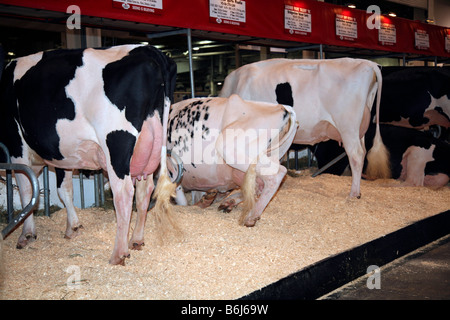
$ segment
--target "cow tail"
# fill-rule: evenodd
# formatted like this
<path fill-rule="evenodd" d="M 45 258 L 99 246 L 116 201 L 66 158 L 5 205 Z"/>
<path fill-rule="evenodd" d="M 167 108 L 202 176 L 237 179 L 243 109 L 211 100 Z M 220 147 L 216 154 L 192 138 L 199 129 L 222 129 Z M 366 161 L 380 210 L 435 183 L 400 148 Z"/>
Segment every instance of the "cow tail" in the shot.
<path fill-rule="evenodd" d="M 387 179 L 391 177 L 390 161 L 390 157 L 389 152 L 383 142 L 381 136 L 379 123 L 380 103 L 381 99 L 382 83 L 382 76 L 380 70 L 377 65 L 374 69 L 376 76 L 378 84 L 377 96 L 376 105 L 376 131 L 373 142 L 373 146 L 369 151 L 367 155 L 367 162 L 366 175 L 368 179 Z"/>
<path fill-rule="evenodd" d="M 166 145 L 167 137 L 167 125 L 170 106 L 170 99 L 166 97 L 165 99 L 163 115 L 163 145 L 161 151 L 160 173 L 154 194 L 156 201 L 154 211 L 154 215 L 156 224 L 156 228 L 160 242 L 162 242 L 171 234 L 178 236 L 182 233 L 173 214 L 173 205 L 171 202 L 171 197 L 175 197 L 176 193 L 176 184 L 172 182 L 168 174 L 167 163 L 167 149 Z"/>
<path fill-rule="evenodd" d="M 251 163 L 246 173 L 245 174 L 243 183 L 242 187 L 243 203 L 243 207 L 241 215 L 239 219 L 239 224 L 244 225 L 246 218 L 254 206 L 255 204 L 256 177 L 256 163 Z"/>

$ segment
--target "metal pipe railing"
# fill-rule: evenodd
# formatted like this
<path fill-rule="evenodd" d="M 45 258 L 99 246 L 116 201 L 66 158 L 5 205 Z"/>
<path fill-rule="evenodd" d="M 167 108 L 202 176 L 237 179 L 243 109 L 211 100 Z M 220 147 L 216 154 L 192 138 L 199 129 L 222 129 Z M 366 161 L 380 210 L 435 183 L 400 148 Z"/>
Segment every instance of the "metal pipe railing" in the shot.
<path fill-rule="evenodd" d="M 30 179 L 32 190 L 32 196 L 29 202 L 25 208 L 23 208 L 21 212 L 12 217 L 8 224 L 1 232 L 2 239 L 6 239 L 12 232 L 20 226 L 27 217 L 31 214 L 33 209 L 37 203 L 39 196 L 39 184 L 38 180 L 36 176 L 31 168 L 27 166 L 22 164 L 0 163 L 0 169 L 15 171 L 23 171 Z"/>

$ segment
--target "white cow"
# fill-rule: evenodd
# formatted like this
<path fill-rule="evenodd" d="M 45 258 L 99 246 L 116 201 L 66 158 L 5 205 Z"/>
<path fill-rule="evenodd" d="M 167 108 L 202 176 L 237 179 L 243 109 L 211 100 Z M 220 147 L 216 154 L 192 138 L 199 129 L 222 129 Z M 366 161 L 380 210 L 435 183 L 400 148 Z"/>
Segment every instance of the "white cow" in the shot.
<path fill-rule="evenodd" d="M 244 208 L 241 222 L 247 226 L 253 226 L 260 217 L 263 211 L 277 190 L 287 171 L 279 162 L 292 143 L 297 128 L 294 111 L 291 107 L 270 103 L 245 101 L 235 94 L 228 98 L 203 98 L 186 100 L 173 105 L 169 117 L 167 147 L 179 155 L 184 165 L 184 172 L 181 184 L 185 191 L 206 191 L 214 189 L 222 193 L 242 186 L 244 201 Z M 255 189 L 259 198 L 255 201 Z"/>
<path fill-rule="evenodd" d="M 370 113 L 376 94 L 377 98 L 376 108 L 377 112 L 377 131 L 374 141 L 374 146 L 369 152 L 368 157 L 369 161 L 368 176 L 374 171 L 382 171 L 381 175 L 389 176 L 388 155 L 380 136 L 378 122 L 382 77 L 377 64 L 367 60 L 344 58 L 328 60 L 310 60 L 276 59 L 261 61 L 243 66 L 229 74 L 225 80 L 220 96 L 227 97 L 234 93 L 239 95 L 244 99 L 279 103 L 293 106 L 300 124 L 293 143 L 302 144 L 313 144 L 331 139 L 342 142 L 349 159 L 353 175 L 350 197 L 360 197 L 360 183 L 365 153 L 364 144 L 362 140 L 370 122 Z"/>

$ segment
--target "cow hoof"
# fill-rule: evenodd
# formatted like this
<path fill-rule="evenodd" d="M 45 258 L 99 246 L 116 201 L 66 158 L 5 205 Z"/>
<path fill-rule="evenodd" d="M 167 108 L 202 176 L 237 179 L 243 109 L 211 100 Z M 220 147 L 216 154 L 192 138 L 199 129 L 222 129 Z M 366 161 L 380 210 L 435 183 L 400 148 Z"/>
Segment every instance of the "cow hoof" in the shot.
<path fill-rule="evenodd" d="M 195 204 L 201 208 L 206 208 L 210 206 L 214 201 L 218 193 L 218 191 L 214 189 L 215 190 L 208 191 L 207 194 L 202 197 L 199 202 L 198 202 Z"/>
<path fill-rule="evenodd" d="M 83 229 L 85 228 L 81 225 L 79 225 L 79 226 L 67 229 L 64 238 L 67 239 L 71 239 L 77 236 L 81 233 L 81 229 Z"/>
<path fill-rule="evenodd" d="M 37 238 L 38 237 L 34 234 L 27 233 L 29 234 L 21 235 L 19 238 L 18 242 L 16 246 L 17 249 L 22 249 L 28 245 L 28 243 L 30 243 L 36 240 Z"/>
<path fill-rule="evenodd" d="M 134 242 L 130 243 L 130 244 L 129 248 L 133 250 L 142 250 L 145 245 L 145 243 L 143 242 L 139 243 L 137 242 Z"/>
<path fill-rule="evenodd" d="M 233 200 L 224 201 L 218 208 L 219 211 L 224 211 L 222 212 L 228 213 L 232 211 L 236 206 L 236 201 L 232 199 Z"/>
<path fill-rule="evenodd" d="M 130 258 L 130 254 L 126 254 L 119 257 L 112 257 L 109 262 L 109 263 L 113 265 L 120 265 L 125 266 L 125 260 L 128 258 Z"/>
<path fill-rule="evenodd" d="M 258 216 L 258 218 L 248 220 L 247 219 L 244 223 L 245 226 L 247 227 L 251 227 L 255 226 L 256 222 L 260 219 Z"/>

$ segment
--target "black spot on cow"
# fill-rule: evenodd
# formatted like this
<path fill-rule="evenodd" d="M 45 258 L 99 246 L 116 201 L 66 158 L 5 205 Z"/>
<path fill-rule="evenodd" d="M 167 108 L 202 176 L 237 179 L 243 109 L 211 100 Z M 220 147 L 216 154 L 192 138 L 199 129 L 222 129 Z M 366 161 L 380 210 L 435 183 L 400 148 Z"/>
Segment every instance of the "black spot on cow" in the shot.
<path fill-rule="evenodd" d="M 76 69 L 83 64 L 82 59 L 82 50 L 56 50 L 44 52 L 41 60 L 24 74 L 22 78 L 18 80 L 14 83 L 15 95 L 20 106 L 18 113 L 19 120 L 22 127 L 23 136 L 30 147 L 34 150 L 43 158 L 49 160 L 55 159 L 62 161 L 63 157 L 59 149 L 59 143 L 60 139 L 56 131 L 56 124 L 59 119 L 64 119 L 73 120 L 75 117 L 75 107 L 71 99 L 67 97 L 65 90 L 70 81 L 74 78 Z"/>
<path fill-rule="evenodd" d="M 142 46 L 131 50 L 128 55 L 119 60 L 109 64 L 104 68 L 103 73 L 104 87 L 105 93 L 112 103 L 117 106 L 120 110 L 125 110 L 125 116 L 139 132 L 143 122 L 148 116 L 153 116 L 155 110 L 158 111 L 162 121 L 163 110 L 164 106 L 164 98 L 167 97 L 173 102 L 173 94 L 176 82 L 176 64 L 172 59 L 168 59 L 161 51 L 151 46 Z"/>
<path fill-rule="evenodd" d="M 205 108 L 205 113 L 203 119 L 203 120 L 207 121 L 209 117 L 210 113 L 208 112 L 209 106 Z"/>
<path fill-rule="evenodd" d="M 287 105 L 293 107 L 294 103 L 293 98 L 291 85 L 287 81 L 286 83 L 282 83 L 278 84 L 275 91 L 276 95 L 276 99 L 277 103 Z"/>
<path fill-rule="evenodd" d="M 433 144 L 435 145 L 435 149 L 432 156 L 434 160 L 427 163 L 425 169 L 425 175 L 434 175 L 439 173 L 443 173 L 450 177 L 450 166 L 448 165 L 448 161 L 450 158 L 450 145 L 447 143 L 437 139 L 433 139 Z"/>
<path fill-rule="evenodd" d="M 196 111 L 194 118 L 193 117 L 194 122 L 198 122 L 199 121 L 201 116 L 201 112 L 200 111 Z"/>
<path fill-rule="evenodd" d="M 56 168 L 55 167 L 56 183 L 57 188 L 60 188 L 63 182 L 64 181 L 65 173 L 64 169 Z"/>
<path fill-rule="evenodd" d="M 205 102 L 202 100 L 198 100 L 196 101 L 195 101 L 190 105 L 194 106 L 198 106 L 199 109 L 199 106 L 203 104 Z"/>
<path fill-rule="evenodd" d="M 15 157 L 18 158 L 22 156 L 22 141 L 19 134 L 19 129 L 14 119 L 18 119 L 17 110 L 17 106 L 15 98 L 14 88 L 11 84 L 13 83 L 13 72 L 16 65 L 16 61 L 12 61 L 6 68 L 3 73 L 0 86 L 0 117 L 1 121 L 0 130 L 0 141 L 7 147 L 11 157 Z M 0 151 L 0 162 L 6 162 L 6 157 L 2 151 Z"/>
<path fill-rule="evenodd" d="M 424 113 L 431 103 L 431 96 L 437 99 L 445 95 L 450 96 L 450 86 L 448 86 L 450 79 L 450 68 L 410 67 L 383 67 L 382 71 L 383 83 L 381 98 L 380 122 L 386 122 L 399 121 L 403 118 L 409 120 L 409 124 L 414 127 L 419 127 L 425 125 L 429 122 L 428 118 L 424 117 Z M 376 108 L 372 108 L 372 116 L 374 116 Z"/>
<path fill-rule="evenodd" d="M 103 71 L 104 91 L 109 100 L 120 110 L 125 110 L 125 118 L 140 132 L 142 124 L 149 114 L 151 117 L 156 109 L 162 117 L 164 102 L 164 79 L 161 71 L 156 62 L 148 55 L 147 50 L 141 50 L 148 47 L 142 47 L 130 51 L 128 55 L 119 60 L 106 65 Z"/>
<path fill-rule="evenodd" d="M 136 141 L 136 137 L 130 133 L 122 130 L 113 131 L 108 134 L 106 139 L 106 143 L 110 153 L 110 158 L 111 164 L 115 173 L 120 179 L 124 179 L 125 175 L 129 175 L 130 171 L 130 162 L 133 151 Z"/>

